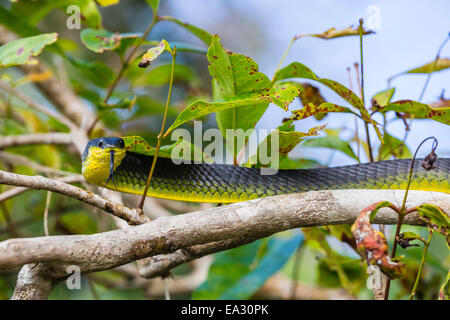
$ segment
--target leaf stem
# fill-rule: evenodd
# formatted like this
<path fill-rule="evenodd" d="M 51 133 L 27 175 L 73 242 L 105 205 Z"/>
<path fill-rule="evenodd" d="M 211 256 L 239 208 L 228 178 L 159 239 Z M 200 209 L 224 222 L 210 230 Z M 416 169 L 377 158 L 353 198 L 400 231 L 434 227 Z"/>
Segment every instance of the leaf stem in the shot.
<path fill-rule="evenodd" d="M 406 202 L 411 182 L 414 169 L 415 161 L 417 154 L 423 143 L 430 139 L 434 139 L 435 143 L 433 145 L 432 150 L 436 149 L 437 145 L 437 141 L 435 137 L 428 137 L 421 142 L 417 148 L 413 157 L 410 169 L 409 174 L 408 180 L 403 200 L 402 205 L 398 214 L 398 219 L 393 245 L 391 256 L 391 259 L 395 257 L 397 247 L 398 243 L 397 237 L 399 236 L 401 228 L 404 218 L 410 211 L 406 211 Z M 385 300 L 388 300 L 390 285 L 391 280 L 389 278 L 386 285 L 386 289 L 384 297 Z"/>
<path fill-rule="evenodd" d="M 164 132 L 165 124 L 167 117 L 168 110 L 171 97 L 172 90 L 174 77 L 174 73 L 176 57 L 177 53 L 176 52 L 176 47 L 174 47 L 171 53 L 172 57 L 172 62 L 168 94 L 165 108 L 160 132 L 157 138 L 157 144 L 150 171 L 147 180 L 142 197 L 139 204 L 139 209 L 143 210 L 143 207 L 146 197 L 151 180 L 153 173 L 155 169 L 156 163 Z"/>
<path fill-rule="evenodd" d="M 426 259 L 427 252 L 430 245 L 431 239 L 433 234 L 432 230 L 429 230 L 429 234 L 428 238 L 424 244 L 424 249 L 422 255 L 421 261 L 419 267 L 419 268 L 415 281 L 412 291 L 409 297 L 409 300 L 412 300 L 416 293 L 418 285 L 420 281 L 421 276 Z"/>
<path fill-rule="evenodd" d="M 363 45 L 363 19 L 359 19 L 359 26 L 360 48 L 360 71 L 361 77 L 360 81 L 361 85 L 360 92 L 361 90 L 361 98 L 365 109 L 366 107 L 365 103 L 364 86 L 364 78 Z M 366 137 L 368 149 L 369 161 L 372 162 L 374 161 L 372 148 L 370 140 L 370 136 L 369 127 L 367 121 L 364 121 L 365 129 L 366 133 Z"/>
<path fill-rule="evenodd" d="M 297 36 L 294 36 L 291 40 L 288 46 L 284 52 L 282 57 L 278 64 L 278 65 L 274 73 L 272 80 L 272 84 L 275 80 L 276 73 L 278 72 L 282 65 L 293 44 L 298 38 Z"/>

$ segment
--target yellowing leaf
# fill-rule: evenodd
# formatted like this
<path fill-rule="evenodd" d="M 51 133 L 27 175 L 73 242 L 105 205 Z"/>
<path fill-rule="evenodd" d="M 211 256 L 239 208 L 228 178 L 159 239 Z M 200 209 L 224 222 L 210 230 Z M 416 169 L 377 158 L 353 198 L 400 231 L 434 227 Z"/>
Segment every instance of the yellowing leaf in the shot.
<path fill-rule="evenodd" d="M 118 3 L 119 3 L 120 0 L 96 0 L 96 2 L 97 2 L 102 6 L 109 6 L 114 5 Z"/>
<path fill-rule="evenodd" d="M 296 39 L 303 37 L 307 37 L 307 36 L 320 38 L 323 39 L 332 39 L 340 37 L 349 36 L 359 36 L 360 33 L 359 28 L 360 27 L 354 28 L 351 26 L 341 29 L 331 28 L 322 33 L 318 34 L 308 34 L 296 36 Z M 365 35 L 374 33 L 374 31 L 368 30 L 364 30 L 364 28 L 362 34 Z"/>
<path fill-rule="evenodd" d="M 432 108 L 428 105 L 416 101 L 410 100 L 400 100 L 395 102 L 391 103 L 380 109 L 381 112 L 390 111 L 394 111 L 407 114 L 412 116 L 417 119 L 431 119 L 445 124 L 450 125 L 450 107 Z"/>
<path fill-rule="evenodd" d="M 144 68 L 150 65 L 151 62 L 153 61 L 166 50 L 172 53 L 170 46 L 167 41 L 163 39 L 158 45 L 147 50 L 147 51 L 143 56 L 139 64 L 139 67 Z"/>

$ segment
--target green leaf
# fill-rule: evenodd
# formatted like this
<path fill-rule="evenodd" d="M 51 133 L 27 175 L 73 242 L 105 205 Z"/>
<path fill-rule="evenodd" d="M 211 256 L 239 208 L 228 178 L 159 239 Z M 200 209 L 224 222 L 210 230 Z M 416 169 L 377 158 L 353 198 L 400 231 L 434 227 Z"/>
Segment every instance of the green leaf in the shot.
<path fill-rule="evenodd" d="M 448 244 L 449 242 L 450 216 L 446 213 L 440 208 L 434 205 L 428 204 L 423 204 L 416 208 L 419 214 L 426 222 L 431 228 L 442 234 L 446 237 Z"/>
<path fill-rule="evenodd" d="M 155 10 L 155 13 L 158 9 L 160 0 L 146 0 L 146 1 L 152 8 L 154 12 Z"/>
<path fill-rule="evenodd" d="M 85 61 L 77 59 L 67 56 L 67 60 L 85 77 L 93 83 L 98 86 L 102 88 L 107 88 L 111 85 L 115 78 L 115 74 L 114 71 L 101 61 Z"/>
<path fill-rule="evenodd" d="M 335 81 L 328 79 L 320 78 L 312 72 L 309 68 L 302 64 L 297 62 L 294 62 L 284 68 L 280 69 L 275 75 L 274 82 L 286 79 L 295 78 L 304 78 L 317 81 L 323 84 L 335 92 L 340 96 L 346 101 L 354 107 L 359 110 L 362 118 L 367 122 L 372 123 L 375 130 L 381 142 L 382 141 L 382 137 L 380 132 L 375 121 L 371 117 L 364 105 L 361 99 L 352 91 L 341 84 Z"/>
<path fill-rule="evenodd" d="M 58 36 L 57 33 L 48 33 L 46 34 L 42 34 L 37 36 L 33 36 L 19 39 L 12 41 L 0 47 L 0 67 L 6 67 L 25 64 L 36 64 L 37 60 L 31 58 L 38 55 L 43 51 L 44 47 L 55 42 L 56 42 Z"/>
<path fill-rule="evenodd" d="M 92 29 L 88 28 L 81 31 L 80 37 L 82 42 L 88 49 L 97 53 L 103 53 L 106 49 L 107 51 L 116 49 L 120 47 L 122 39 L 136 38 L 140 37 L 140 34 L 132 33 L 123 33 L 125 34 L 113 33 L 104 29 Z"/>
<path fill-rule="evenodd" d="M 281 88 L 275 87 L 264 93 L 255 92 L 233 97 L 228 99 L 208 102 L 203 100 L 198 100 L 192 103 L 179 114 L 175 121 L 167 131 L 165 135 L 166 136 L 174 129 L 182 124 L 199 117 L 215 112 L 228 109 L 246 106 L 247 107 L 260 107 L 262 103 L 273 103 L 282 105 L 283 103 L 281 99 L 282 95 Z M 244 122 L 245 118 L 239 121 Z"/>
<path fill-rule="evenodd" d="M 209 71 L 212 77 L 213 95 L 214 101 L 228 101 L 232 102 L 237 97 L 253 97 L 253 101 L 248 101 L 248 105 L 242 104 L 221 110 L 216 110 L 216 120 L 219 128 L 225 138 L 227 129 L 241 129 L 245 131 L 254 128 L 256 124 L 262 116 L 270 103 L 274 103 L 285 110 L 287 110 L 288 106 L 298 94 L 298 90 L 295 86 L 288 84 L 281 84 L 273 87 L 270 81 L 266 75 L 258 71 L 258 65 L 250 58 L 240 54 L 232 53 L 228 52 L 222 47 L 219 36 L 214 36 L 211 45 L 208 50 Z M 233 153 L 235 156 L 240 149 L 238 145 L 227 140 L 227 146 L 234 145 Z"/>
<path fill-rule="evenodd" d="M 147 50 L 147 51 L 143 56 L 138 66 L 144 68 L 149 66 L 151 62 L 155 60 L 160 55 L 165 51 L 170 51 L 168 52 L 172 53 L 172 49 L 170 47 L 169 43 L 165 40 L 163 39 L 158 45 Z"/>
<path fill-rule="evenodd" d="M 282 169 L 304 169 L 317 168 L 322 166 L 321 163 L 316 160 L 312 159 L 293 159 L 286 157 L 281 157 L 279 163 L 279 168 Z"/>
<path fill-rule="evenodd" d="M 198 159 L 204 162 L 213 162 L 209 155 L 204 154 L 200 148 L 193 144 L 180 138 L 179 140 L 174 143 L 170 145 L 161 146 L 157 157 L 173 159 L 190 160 L 196 160 Z M 136 136 L 129 136 L 121 138 L 125 141 L 125 147 L 127 151 L 141 154 L 150 156 L 154 156 L 156 148 L 149 145 L 142 137 Z"/>
<path fill-rule="evenodd" d="M 340 151 L 347 155 L 359 163 L 360 161 L 350 146 L 349 142 L 343 140 L 336 136 L 329 135 L 322 137 L 312 138 L 306 141 L 301 145 L 304 147 L 318 147 L 327 148 Z"/>
<path fill-rule="evenodd" d="M 162 21 L 170 21 L 175 23 L 181 26 L 196 36 L 201 40 L 208 46 L 211 44 L 212 38 L 213 38 L 211 34 L 204 30 L 191 24 L 183 22 L 173 17 L 169 16 L 164 16 L 159 18 Z"/>
<path fill-rule="evenodd" d="M 438 108 L 432 108 L 428 105 L 416 101 L 410 100 L 400 100 L 395 102 L 391 103 L 380 109 L 380 111 L 384 112 L 388 111 L 392 111 L 404 113 L 411 115 L 417 119 L 431 119 L 445 124 L 450 125 L 450 107 Z"/>
<path fill-rule="evenodd" d="M 378 152 L 381 160 L 389 160 L 393 156 L 398 159 L 408 159 L 412 158 L 412 154 L 408 148 L 403 142 L 403 141 L 390 135 L 386 130 L 383 137 L 384 139 L 384 144 L 380 145 Z"/>
<path fill-rule="evenodd" d="M 264 284 L 267 279 L 281 269 L 293 253 L 303 241 L 303 236 L 297 233 L 293 236 L 288 237 L 276 236 L 270 238 L 264 251 L 264 253 L 255 264 L 257 257 L 262 240 L 256 241 L 250 244 L 216 254 L 214 261 L 210 268 L 207 280 L 196 289 L 192 295 L 192 299 L 249 299 L 253 293 Z"/>
<path fill-rule="evenodd" d="M 102 28 L 102 19 L 101 14 L 99 10 L 95 1 L 91 0 L 87 1 L 86 0 L 83 0 L 79 1 L 74 1 L 70 4 L 78 5 L 77 4 L 79 5 L 81 14 L 83 18 L 82 22 L 89 28 L 93 28 L 97 29 Z M 66 9 L 65 7 L 62 8 Z"/>
<path fill-rule="evenodd" d="M 371 100 L 372 106 L 373 109 L 376 110 L 381 107 L 385 106 L 390 102 L 395 91 L 395 88 L 391 88 L 379 92 L 373 96 Z"/>

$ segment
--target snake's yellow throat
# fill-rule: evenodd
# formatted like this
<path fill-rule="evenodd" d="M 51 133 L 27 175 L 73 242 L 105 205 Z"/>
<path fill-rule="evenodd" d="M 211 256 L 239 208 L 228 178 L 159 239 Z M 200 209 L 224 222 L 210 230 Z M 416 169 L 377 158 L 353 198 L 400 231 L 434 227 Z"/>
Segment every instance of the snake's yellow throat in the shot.
<path fill-rule="evenodd" d="M 108 182 L 108 186 L 114 189 L 114 182 L 111 178 L 111 165 L 112 167 L 111 159 L 113 159 L 113 170 L 115 170 L 120 164 L 125 156 L 126 152 L 122 139 L 118 138 L 102 138 L 91 140 L 87 146 L 83 154 L 82 165 L 82 173 L 86 180 L 88 182 L 95 185 L 104 186 Z"/>

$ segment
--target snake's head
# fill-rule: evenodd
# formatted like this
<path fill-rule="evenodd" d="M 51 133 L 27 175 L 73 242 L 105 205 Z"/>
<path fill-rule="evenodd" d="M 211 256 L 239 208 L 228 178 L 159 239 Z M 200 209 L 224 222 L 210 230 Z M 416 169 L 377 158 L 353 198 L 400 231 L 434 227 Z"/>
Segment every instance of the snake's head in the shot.
<path fill-rule="evenodd" d="M 122 138 L 112 137 L 101 137 L 103 138 L 94 139 L 89 141 L 82 155 L 82 174 L 89 183 L 97 185 L 104 186 L 112 174 L 111 169 L 115 170 L 120 164 L 126 154 L 126 150 L 124 141 Z"/>

